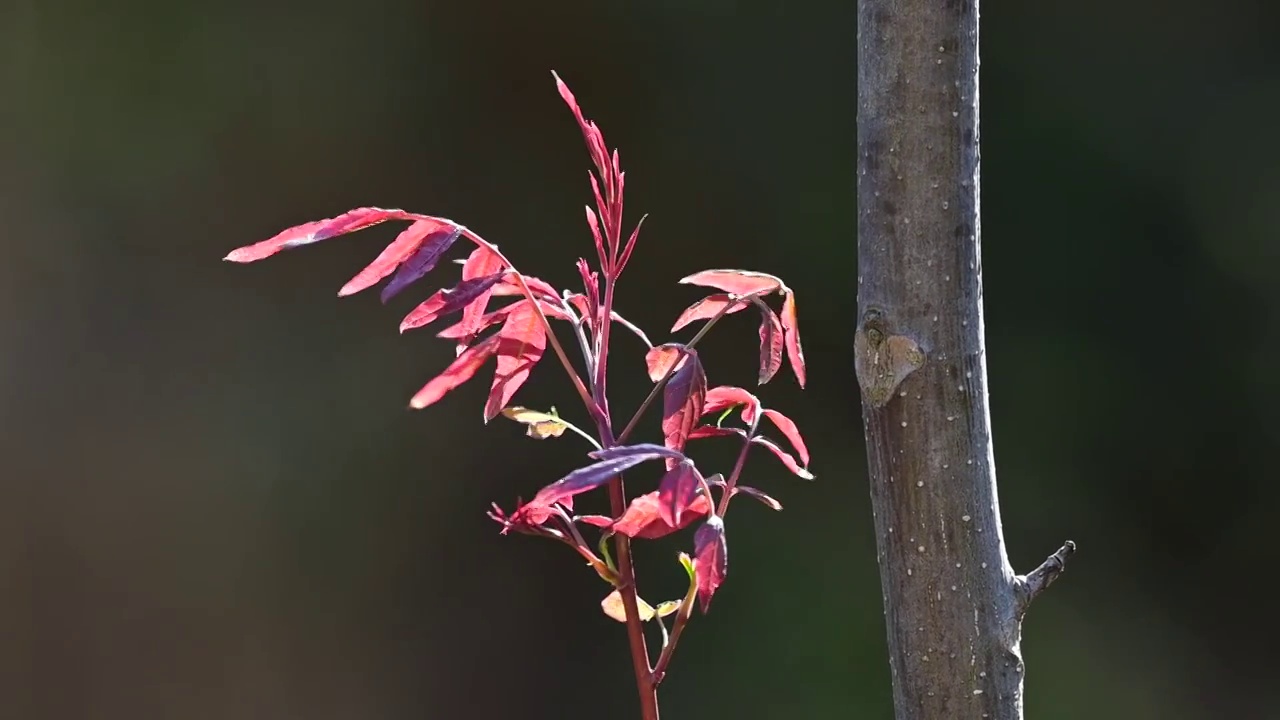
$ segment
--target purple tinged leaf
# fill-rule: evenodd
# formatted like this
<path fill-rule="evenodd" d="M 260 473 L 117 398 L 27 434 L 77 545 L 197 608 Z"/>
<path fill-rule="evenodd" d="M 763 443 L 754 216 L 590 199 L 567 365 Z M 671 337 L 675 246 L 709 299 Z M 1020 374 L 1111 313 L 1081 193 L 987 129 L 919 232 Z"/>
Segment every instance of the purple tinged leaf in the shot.
<path fill-rule="evenodd" d="M 696 351 L 685 349 L 687 359 L 674 373 L 664 389 L 664 406 L 662 424 L 665 445 L 674 450 L 683 450 L 689 435 L 701 415 L 707 390 L 707 378 Z M 672 469 L 674 463 L 668 462 L 668 470 Z"/>
<path fill-rule="evenodd" d="M 735 493 L 743 493 L 756 499 L 771 509 L 777 511 L 782 511 L 782 505 L 775 499 L 763 492 L 753 487 L 745 486 L 736 486 Z"/>
<path fill-rule="evenodd" d="M 463 232 L 460 227 L 430 233 L 413 254 L 401 264 L 389 283 L 385 286 L 380 295 L 381 301 L 385 303 L 412 283 L 423 277 L 434 269 L 443 255 L 456 241 Z"/>
<path fill-rule="evenodd" d="M 692 463 L 680 462 L 668 471 L 661 481 L 659 487 L 659 512 L 663 521 L 674 527 L 678 527 L 685 511 L 697 497 L 703 484 L 703 479 Z"/>
<path fill-rule="evenodd" d="M 776 443 L 764 436 L 758 435 L 751 438 L 750 442 L 763 446 L 770 450 L 773 454 L 779 458 L 790 471 L 805 480 L 814 480 L 815 476 L 809 471 L 798 463 L 794 456 L 781 449 Z"/>
<path fill-rule="evenodd" d="M 784 332 L 780 319 L 771 309 L 761 303 L 762 321 L 759 331 L 760 339 L 760 364 L 758 381 L 760 385 L 766 384 L 775 376 L 782 364 L 784 344 Z"/>
<path fill-rule="evenodd" d="M 424 217 L 415 221 L 398 235 L 374 260 L 341 288 L 338 293 L 339 297 L 345 297 L 362 291 L 374 285 L 393 272 L 407 259 L 413 255 L 433 233 L 448 232 L 455 228 L 452 224 L 437 218 Z"/>
<path fill-rule="evenodd" d="M 600 486 L 630 468 L 645 462 L 670 457 L 683 458 L 683 456 L 657 445 L 644 444 L 602 450 L 591 453 L 592 457 L 600 458 L 598 462 L 575 470 L 564 477 L 540 490 L 531 503 L 536 505 L 547 506 Z"/>
<path fill-rule="evenodd" d="M 603 460 L 626 457 L 643 456 L 645 460 L 660 458 L 669 458 L 679 460 L 687 460 L 682 453 L 657 444 L 646 443 L 632 445 L 612 447 L 593 451 L 588 455 L 594 459 Z"/>
<path fill-rule="evenodd" d="M 724 524 L 722 518 L 713 514 L 696 530 L 694 541 L 695 546 L 694 563 L 699 600 L 703 614 L 707 614 L 712 597 L 718 588 L 722 584 L 727 573 L 727 547 Z"/>
<path fill-rule="evenodd" d="M 400 326 L 400 332 L 424 326 L 447 314 L 458 311 L 481 296 L 501 280 L 505 273 L 500 272 L 487 276 L 463 281 L 453 288 L 441 290 L 415 308 L 405 317 Z"/>

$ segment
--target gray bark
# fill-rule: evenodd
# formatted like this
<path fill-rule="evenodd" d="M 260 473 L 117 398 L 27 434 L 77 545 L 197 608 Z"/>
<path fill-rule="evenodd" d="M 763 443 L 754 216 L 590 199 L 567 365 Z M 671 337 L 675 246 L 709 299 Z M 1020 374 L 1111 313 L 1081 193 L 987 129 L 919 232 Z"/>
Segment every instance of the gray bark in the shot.
<path fill-rule="evenodd" d="M 1075 546 L 1069 542 L 1032 573 L 1018 577 L 1009 564 L 1001 531 L 992 449 L 983 333 L 979 211 L 978 0 L 859 0 L 858 203 L 858 325 L 855 338 L 856 368 L 861 391 L 896 714 L 898 720 L 1021 719 L 1024 666 L 1019 647 L 1022 617 L 1030 600 L 1057 576 Z"/>

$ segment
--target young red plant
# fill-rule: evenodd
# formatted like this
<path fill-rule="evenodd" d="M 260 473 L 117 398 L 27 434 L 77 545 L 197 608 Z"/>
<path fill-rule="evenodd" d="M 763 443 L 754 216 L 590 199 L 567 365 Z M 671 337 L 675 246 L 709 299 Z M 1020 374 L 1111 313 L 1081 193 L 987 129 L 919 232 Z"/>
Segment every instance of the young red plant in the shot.
<path fill-rule="evenodd" d="M 781 504 L 760 490 L 738 484 L 750 447 L 764 447 L 795 475 L 810 480 L 808 450 L 794 422 L 741 387 L 710 386 L 696 346 L 720 318 L 755 306 L 760 313 L 759 382 L 762 386 L 778 374 L 785 355 L 800 386 L 805 385 L 805 363 L 798 330 L 794 293 L 777 277 L 763 273 L 721 269 L 698 272 L 680 282 L 720 291 L 695 302 L 674 322 L 673 332 L 697 321 L 706 323 L 689 342 L 652 345 L 646 335 L 614 310 L 615 286 L 635 248 L 643 218 L 626 234 L 623 225 L 624 179 L 616 149 L 610 155 L 599 127 L 585 118 L 569 88 L 555 75 L 557 87 L 581 129 L 595 170 L 588 175 L 595 203 L 584 210 L 595 248 L 595 266 L 579 258 L 582 293 L 563 292 L 518 270 L 499 249 L 472 230 L 445 218 L 376 207 L 357 208 L 339 216 L 289 228 L 266 240 L 234 250 L 224 259 L 244 263 L 393 220 L 411 223 L 374 260 L 341 288 L 339 297 L 361 292 L 390 277 L 380 294 L 384 303 L 433 271 L 460 238 L 475 246 L 463 263 L 459 282 L 430 296 L 403 318 L 401 332 L 426 326 L 457 313 L 461 319 L 436 334 L 457 342 L 457 358 L 410 399 L 411 408 L 426 408 L 472 378 L 493 357 L 497 365 L 484 411 L 485 423 L 500 414 L 526 425 L 529 437 L 559 438 L 568 430 L 591 443 L 590 462 L 540 489 L 508 514 L 495 504 L 490 514 L 503 530 L 550 538 L 570 546 L 612 588 L 601 603 L 605 614 L 625 624 L 643 719 L 658 719 L 657 689 L 668 670 L 677 645 L 697 604 L 705 614 L 715 593 L 724 583 L 728 566 L 725 518 L 732 498 L 743 493 L 778 511 Z M 630 547 L 631 540 L 660 538 L 696 524 L 691 555 L 678 555 L 690 579 L 685 597 L 652 605 L 640 598 Z M 607 396 L 611 331 L 616 324 L 638 336 L 648 349 L 645 360 L 654 387 L 618 433 Z M 575 426 L 552 409 L 546 413 L 509 404 L 549 347 L 565 370 L 592 424 L 594 433 Z M 730 474 L 705 475 L 686 451 L 691 440 L 734 437 L 742 444 Z M 622 473 L 660 459 L 663 471 L 655 490 L 629 497 Z M 662 396 L 662 443 L 628 443 L 643 415 Z M 573 515 L 574 497 L 604 488 L 610 499 L 610 515 Z M 579 375 L 550 321 L 565 321 L 587 370 Z M 655 661 L 647 647 L 643 623 L 657 622 L 663 643 Z M 790 451 L 761 432 L 763 419 L 790 445 Z M 775 294 L 784 297 L 780 314 L 764 301 Z M 494 298 L 515 298 L 511 303 L 491 308 Z M 725 425 L 736 410 L 741 423 Z M 585 533 L 597 535 L 598 543 L 588 543 Z"/>

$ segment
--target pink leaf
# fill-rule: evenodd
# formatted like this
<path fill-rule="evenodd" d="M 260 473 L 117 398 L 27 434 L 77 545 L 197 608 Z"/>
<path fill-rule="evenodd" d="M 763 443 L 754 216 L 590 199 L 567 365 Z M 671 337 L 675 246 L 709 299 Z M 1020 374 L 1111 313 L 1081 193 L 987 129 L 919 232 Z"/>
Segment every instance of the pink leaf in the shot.
<path fill-rule="evenodd" d="M 524 279 L 531 292 L 537 297 L 550 300 L 558 304 L 560 297 L 556 289 L 548 283 L 535 277 L 524 275 Z M 507 296 L 518 295 L 523 296 L 524 294 L 513 274 L 508 274 L 501 284 L 494 288 L 493 294 L 497 296 Z"/>
<path fill-rule="evenodd" d="M 641 217 L 630 236 L 614 271 L 615 276 L 621 272 L 629 260 L 636 244 L 640 230 L 648 214 Z"/>
<path fill-rule="evenodd" d="M 768 438 L 763 436 L 756 436 L 751 438 L 751 442 L 765 447 L 781 460 L 790 471 L 803 479 L 810 480 L 815 479 L 813 474 L 799 464 L 793 456 L 780 448 L 778 445 Z"/>
<path fill-rule="evenodd" d="M 525 383 L 532 369 L 542 358 L 547 342 L 545 328 L 534 307 L 527 299 L 514 305 L 507 315 L 506 321 L 498 333 L 499 341 L 497 368 L 485 409 L 485 422 L 493 419 L 505 408 L 519 388 Z"/>
<path fill-rule="evenodd" d="M 687 359 L 671 377 L 664 389 L 664 406 L 662 424 L 665 445 L 674 450 L 682 450 L 687 442 L 689 432 L 693 429 L 701 415 L 707 390 L 707 378 L 696 351 L 686 350 Z M 668 470 L 672 469 L 672 463 L 668 463 Z"/>
<path fill-rule="evenodd" d="M 431 234 L 417 249 L 414 253 L 401 264 L 391 281 L 385 286 L 380 295 L 381 301 L 385 304 L 393 297 L 414 282 L 423 277 L 434 269 L 443 255 L 456 241 L 462 232 L 461 226 Z"/>
<path fill-rule="evenodd" d="M 703 271 L 683 278 L 680 283 L 716 288 L 728 293 L 743 295 L 759 292 L 770 292 L 782 289 L 784 285 L 780 279 L 769 274 L 740 270 L 716 269 Z"/>
<path fill-rule="evenodd" d="M 730 314 L 738 312 L 746 308 L 747 302 L 733 299 L 727 294 L 715 294 L 698 301 L 682 312 L 671 328 L 671 332 L 676 332 L 690 323 L 701 320 L 708 320 L 721 313 L 724 308 L 729 307 L 725 314 Z"/>
<path fill-rule="evenodd" d="M 809 453 L 802 437 L 796 425 L 790 418 L 775 410 L 765 409 L 762 414 L 768 419 L 791 444 L 796 451 L 802 465 L 807 467 L 810 460 Z"/>
<path fill-rule="evenodd" d="M 668 535 L 689 525 L 710 512 L 711 506 L 709 499 L 705 494 L 699 496 L 683 511 L 680 523 L 675 526 L 670 525 L 662 519 L 660 512 L 661 503 L 658 491 L 635 497 L 623 515 L 612 526 L 613 531 L 633 538 L 654 539 Z"/>
<path fill-rule="evenodd" d="M 755 414 L 760 405 L 758 398 L 751 393 L 742 388 L 733 386 L 719 386 L 709 390 L 705 398 L 702 415 L 721 412 L 732 407 L 743 406 L 742 415 L 743 421 L 749 424 L 753 422 Z"/>
<path fill-rule="evenodd" d="M 701 475 L 692 463 L 682 462 L 676 463 L 664 476 L 659 485 L 659 512 L 662 520 L 672 527 L 678 527 L 685 511 L 698 496 L 702 485 Z"/>
<path fill-rule="evenodd" d="M 416 307 L 401 321 L 400 332 L 421 327 L 430 323 L 442 316 L 459 310 L 479 297 L 504 277 L 501 272 L 489 276 L 463 281 L 453 288 L 441 290 Z"/>
<path fill-rule="evenodd" d="M 787 291 L 783 307 L 781 321 L 785 333 L 786 349 L 791 366 L 801 388 L 805 387 L 806 379 L 806 369 L 804 356 L 798 330 L 796 305 L 794 293 Z"/>
<path fill-rule="evenodd" d="M 695 533 L 694 565 L 700 604 L 703 614 L 707 613 L 713 595 L 723 582 L 727 572 L 727 547 L 723 519 L 713 514 Z"/>
<path fill-rule="evenodd" d="M 653 347 L 646 354 L 646 364 L 649 376 L 654 383 L 663 379 L 670 372 L 672 367 L 678 363 L 682 366 L 685 353 L 681 344 L 670 343 Z"/>
<path fill-rule="evenodd" d="M 600 258 L 605 258 L 605 249 L 600 227 L 596 214 L 589 206 L 585 206 L 585 211 L 589 227 Z"/>
<path fill-rule="evenodd" d="M 345 297 L 369 288 L 396 270 L 404 260 L 414 254 L 429 236 L 435 233 L 450 230 L 452 226 L 434 218 L 425 218 L 415 221 L 403 231 L 365 268 L 343 286 L 338 293 L 339 297 Z"/>
<path fill-rule="evenodd" d="M 486 314 L 491 291 L 485 290 L 463 309 L 456 338 L 460 340 L 460 351 L 463 344 L 470 342 L 485 327 L 479 323 Z M 504 270 L 504 264 L 497 254 L 484 247 L 476 247 L 463 264 L 462 275 L 463 281 L 489 276 Z"/>
<path fill-rule="evenodd" d="M 411 399 L 410 406 L 415 409 L 422 409 L 436 402 L 446 394 L 472 378 L 479 369 L 498 349 L 498 336 L 494 335 L 467 349 L 461 354 L 438 376 L 430 381 Z"/>
<path fill-rule="evenodd" d="M 289 228 L 266 240 L 231 251 L 223 260 L 241 263 L 258 261 L 284 250 L 302 246 L 359 230 L 390 220 L 410 220 L 419 217 L 398 209 L 385 209 L 373 207 L 355 209 L 334 218 L 306 223 Z"/>
<path fill-rule="evenodd" d="M 763 385 L 773 378 L 781 367 L 784 343 L 784 332 L 779 318 L 773 311 L 762 305 L 760 309 L 762 313 L 762 322 L 759 330 L 760 340 L 760 359 L 759 384 Z"/>
<path fill-rule="evenodd" d="M 559 92 L 562 98 L 570 108 L 582 131 L 588 148 L 594 163 L 597 167 L 602 176 L 606 176 L 608 168 L 607 154 L 603 137 L 594 123 L 585 119 L 576 99 L 568 87 L 553 70 L 553 75 Z"/>

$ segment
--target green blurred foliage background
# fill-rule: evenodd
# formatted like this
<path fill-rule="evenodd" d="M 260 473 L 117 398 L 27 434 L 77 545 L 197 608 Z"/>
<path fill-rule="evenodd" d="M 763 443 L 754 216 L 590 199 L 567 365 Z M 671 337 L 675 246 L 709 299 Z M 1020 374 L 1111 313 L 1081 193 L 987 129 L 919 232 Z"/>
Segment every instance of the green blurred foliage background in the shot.
<path fill-rule="evenodd" d="M 579 207 L 588 200 L 586 151 L 547 71 L 560 70 L 630 170 L 628 209 L 651 214 L 618 304 L 656 337 L 697 293 L 674 282 L 697 268 L 734 266 L 773 271 L 797 289 L 811 367 L 809 392 L 781 378 L 762 392 L 806 429 L 819 481 L 804 484 L 761 455 L 746 474 L 787 506 L 781 515 L 745 503 L 729 525 L 732 568 L 711 615 L 689 629 L 663 694 L 671 718 L 890 718 L 888 674 L 851 348 L 855 267 L 855 11 L 853 2 L 545 2 L 181 3 L 6 0 L 0 17 L 0 421 L 2 428 L 0 716 L 7 718 L 628 718 L 634 713 L 623 631 L 597 609 L 605 587 L 566 550 L 522 537 L 501 537 L 483 513 L 492 499 L 508 506 L 579 462 L 580 445 L 528 441 L 511 422 L 481 426 L 482 381 L 421 414 L 403 410 L 410 394 L 452 357 L 448 343 L 394 329 L 426 287 L 381 307 L 370 295 L 339 302 L 333 293 L 395 233 L 386 227 L 244 268 L 218 261 L 228 249 L 361 204 L 400 206 L 459 219 L 501 244 L 526 271 L 569 285 L 574 257 L 591 252 Z M 1012 561 L 1024 573 L 1070 536 L 1082 552 L 1025 626 L 1028 715 L 1037 719 L 1277 717 L 1274 601 L 1263 587 L 1274 550 L 1280 298 L 1276 234 L 1280 197 L 1280 51 L 1277 6 L 1247 2 L 1019 3 L 983 3 L 983 217 L 989 365 L 1002 506 Z M 750 383 L 755 325 L 731 319 L 706 347 L 713 382 Z M 679 591 L 679 540 L 641 549 L 650 600 Z M 637 344 L 616 338 L 615 407 L 630 407 L 647 387 Z M 547 363 L 518 399 L 526 405 L 574 407 L 567 382 Z"/>

